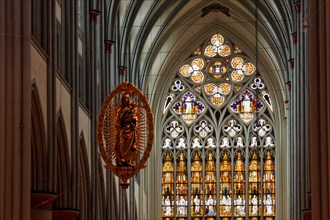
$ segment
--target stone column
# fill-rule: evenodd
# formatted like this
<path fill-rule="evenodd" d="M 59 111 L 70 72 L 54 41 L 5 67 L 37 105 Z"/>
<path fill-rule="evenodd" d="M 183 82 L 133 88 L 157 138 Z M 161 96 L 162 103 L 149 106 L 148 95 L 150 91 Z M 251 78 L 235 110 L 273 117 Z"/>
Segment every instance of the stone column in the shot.
<path fill-rule="evenodd" d="M 310 149 L 311 167 L 311 199 L 312 211 L 311 215 L 306 215 L 307 218 L 316 219 L 330 219 L 330 130 L 330 56 L 330 2 L 327 0 L 320 0 L 318 1 L 309 1 L 308 15 L 309 29 L 309 81 L 310 103 L 310 141 L 309 145 Z"/>
<path fill-rule="evenodd" d="M 79 215 L 79 211 L 75 210 L 67 209 L 63 209 L 65 210 L 57 210 L 53 211 L 52 216 L 52 220 L 64 220 L 62 219 L 69 220 L 74 220 L 78 219 Z"/>
<path fill-rule="evenodd" d="M 0 1 L 0 219 L 30 219 L 30 189 L 31 143 L 31 66 L 31 0 L 16 0 L 14 1 Z"/>
<path fill-rule="evenodd" d="M 52 220 L 52 206 L 53 202 L 56 197 L 56 195 L 55 194 L 43 193 L 33 193 L 31 196 L 31 219 L 38 220 Z"/>

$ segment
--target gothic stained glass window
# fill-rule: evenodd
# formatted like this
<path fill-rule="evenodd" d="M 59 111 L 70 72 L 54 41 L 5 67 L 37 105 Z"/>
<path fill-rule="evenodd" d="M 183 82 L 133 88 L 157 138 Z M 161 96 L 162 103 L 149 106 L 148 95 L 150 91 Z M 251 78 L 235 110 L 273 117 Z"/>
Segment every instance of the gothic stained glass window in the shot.
<path fill-rule="evenodd" d="M 218 33 L 212 36 L 202 45 L 197 48 L 178 69 L 164 101 L 162 122 L 163 126 L 162 136 L 162 219 L 260 219 L 275 219 L 276 210 L 275 197 L 275 152 L 276 143 L 274 131 L 273 103 L 266 84 L 253 63 L 239 47 Z"/>

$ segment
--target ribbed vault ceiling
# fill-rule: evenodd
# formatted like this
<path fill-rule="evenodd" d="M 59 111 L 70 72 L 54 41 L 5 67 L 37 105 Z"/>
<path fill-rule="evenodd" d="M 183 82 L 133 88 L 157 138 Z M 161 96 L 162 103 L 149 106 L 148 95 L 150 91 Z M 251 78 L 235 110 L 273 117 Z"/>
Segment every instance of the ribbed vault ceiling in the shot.
<path fill-rule="evenodd" d="M 288 66 L 287 61 L 290 57 L 292 52 L 291 34 L 294 30 L 294 23 L 292 17 L 294 4 L 290 1 L 282 0 L 257 0 L 257 5 L 254 0 L 220 0 L 216 1 L 196 0 L 162 0 L 158 1 L 146 0 L 142 1 L 125 0 L 121 1 L 111 1 L 109 5 L 109 22 L 118 28 L 108 31 L 116 41 L 120 56 L 119 60 L 120 64 L 127 66 L 130 77 L 149 97 L 151 101 L 159 94 L 161 94 L 166 81 L 171 79 L 182 63 L 192 52 L 196 47 L 209 38 L 213 33 L 218 32 L 229 38 L 245 52 L 258 66 L 259 72 L 267 82 L 269 87 L 275 91 L 281 91 L 274 97 L 285 97 L 284 88 L 287 78 L 286 74 Z"/>

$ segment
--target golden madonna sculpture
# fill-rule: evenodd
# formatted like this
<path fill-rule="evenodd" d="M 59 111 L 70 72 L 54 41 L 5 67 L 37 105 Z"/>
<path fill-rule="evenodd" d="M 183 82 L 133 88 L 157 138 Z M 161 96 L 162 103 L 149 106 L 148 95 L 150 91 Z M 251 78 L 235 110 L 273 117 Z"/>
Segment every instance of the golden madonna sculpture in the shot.
<path fill-rule="evenodd" d="M 146 97 L 144 95 L 133 83 L 127 82 L 123 82 L 110 93 L 106 98 L 99 114 L 97 130 L 97 139 L 100 153 L 105 163 L 105 167 L 116 175 L 121 178 L 120 185 L 125 189 L 129 187 L 128 179 L 132 177 L 138 173 L 140 169 L 145 168 L 145 164 L 150 155 L 152 147 L 154 135 L 153 115 L 149 104 Z"/>

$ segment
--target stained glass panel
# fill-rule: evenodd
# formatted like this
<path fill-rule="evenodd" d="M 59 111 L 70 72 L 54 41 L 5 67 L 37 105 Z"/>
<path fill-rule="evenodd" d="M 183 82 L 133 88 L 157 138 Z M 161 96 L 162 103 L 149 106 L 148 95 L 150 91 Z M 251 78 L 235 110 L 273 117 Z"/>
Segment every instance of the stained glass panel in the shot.
<path fill-rule="evenodd" d="M 246 202 L 245 195 L 245 173 L 244 156 L 243 152 L 239 149 L 236 153 L 235 157 L 234 178 L 234 216 L 245 216 L 245 200 Z"/>
<path fill-rule="evenodd" d="M 204 199 L 206 207 L 205 208 L 205 214 L 209 216 L 213 216 L 216 215 L 216 191 L 217 193 L 216 186 L 216 174 L 215 157 L 215 153 L 212 151 L 208 151 L 206 155 L 207 156 L 205 168 L 205 195 Z"/>
<path fill-rule="evenodd" d="M 211 38 L 211 42 L 214 46 L 218 46 L 217 47 L 223 44 L 224 43 L 224 39 L 222 35 L 218 34 L 216 34 Z"/>
<path fill-rule="evenodd" d="M 209 71 L 208 71 L 210 75 L 212 75 L 215 79 L 219 79 L 224 75 L 226 74 L 228 69 L 227 70 L 226 63 L 223 61 L 217 60 L 215 61 L 210 64 Z"/>
<path fill-rule="evenodd" d="M 241 70 L 234 70 L 233 72 L 232 70 L 231 77 L 232 81 L 234 82 L 238 82 L 243 80 L 244 76 L 243 71 Z"/>
<path fill-rule="evenodd" d="M 220 160 L 220 200 L 220 217 L 228 217 L 232 216 L 232 207 L 231 209 L 232 201 L 232 178 L 231 159 L 231 155 L 229 151 L 226 150 L 222 152 Z"/>
<path fill-rule="evenodd" d="M 177 159 L 176 180 L 176 205 L 177 211 L 176 209 L 177 216 L 182 217 L 187 217 L 188 211 L 188 183 L 187 162 L 187 156 L 185 151 L 179 151 L 177 154 Z"/>
<path fill-rule="evenodd" d="M 249 159 L 250 159 L 249 172 L 249 212 L 250 216 L 259 216 L 261 213 L 261 180 L 260 165 L 260 161 L 259 152 L 256 150 L 252 150 Z"/>
<path fill-rule="evenodd" d="M 275 179 L 274 170 L 275 170 L 274 166 L 274 162 L 273 151 L 269 150 L 267 150 L 266 152 L 265 150 L 264 166 L 263 183 L 264 181 L 263 190 L 264 196 L 263 201 L 264 207 L 264 211 L 265 217 L 266 215 L 268 219 L 274 219 L 275 213 Z"/>
<path fill-rule="evenodd" d="M 186 64 L 182 66 L 180 70 L 180 72 L 184 77 L 188 77 L 192 74 L 194 70 L 190 65 Z"/>
<path fill-rule="evenodd" d="M 276 214 L 275 173 L 275 161 L 276 137 L 274 133 L 273 108 L 271 93 L 267 89 L 266 83 L 255 66 L 242 50 L 219 33 L 213 35 L 201 46 L 197 47 L 178 70 L 165 96 L 163 112 L 163 131 L 161 139 L 161 149 L 163 153 L 162 184 L 162 219 L 192 219 L 196 220 L 209 219 L 275 219 Z"/>
<path fill-rule="evenodd" d="M 191 210 L 192 216 L 197 217 L 202 217 L 203 211 L 203 182 L 203 169 L 201 156 L 201 152 L 199 151 L 194 151 L 192 158 L 191 173 L 191 186 L 192 184 L 191 191 L 191 201 L 193 201 L 193 205 L 191 206 Z"/>
<path fill-rule="evenodd" d="M 204 66 L 204 60 L 201 58 L 196 58 L 198 59 L 194 59 L 191 64 L 193 69 L 196 70 L 201 70 Z"/>
<path fill-rule="evenodd" d="M 194 71 L 192 75 L 191 76 L 192 81 L 196 83 L 200 83 L 203 82 L 204 78 L 204 76 L 203 72 L 199 71 Z"/>
<path fill-rule="evenodd" d="M 164 154 L 163 158 L 162 179 L 163 186 L 162 189 L 162 207 L 163 205 L 162 212 L 162 216 L 171 217 L 175 216 L 174 215 L 174 210 L 173 212 L 174 204 L 174 173 L 173 154 L 168 151 L 167 150 Z"/>
<path fill-rule="evenodd" d="M 176 102 L 172 107 L 176 114 L 181 115 L 182 119 L 188 124 L 190 124 L 197 118 L 197 114 L 201 114 L 205 109 L 205 104 L 199 101 L 196 101 L 196 96 L 191 92 L 186 92 L 182 97 L 182 101 Z"/>
<path fill-rule="evenodd" d="M 205 56 L 210 57 L 215 57 L 217 54 L 217 47 L 210 45 L 208 45 L 205 49 L 205 53 L 204 51 Z"/>
<path fill-rule="evenodd" d="M 231 54 L 231 50 L 229 46 L 227 45 L 223 45 L 219 47 L 218 50 L 218 54 L 223 57 L 226 57 L 230 55 Z"/>

